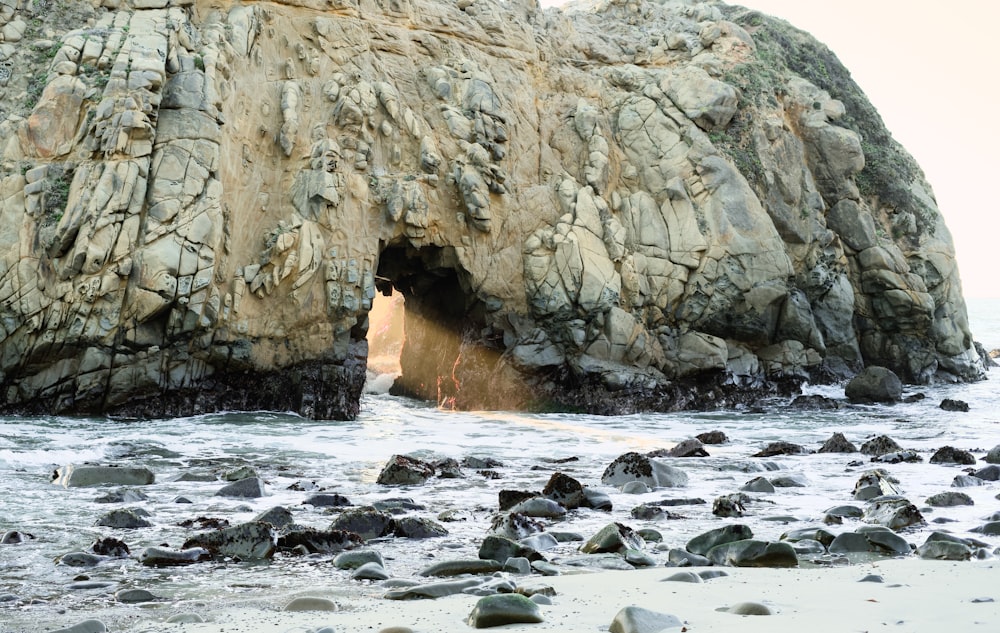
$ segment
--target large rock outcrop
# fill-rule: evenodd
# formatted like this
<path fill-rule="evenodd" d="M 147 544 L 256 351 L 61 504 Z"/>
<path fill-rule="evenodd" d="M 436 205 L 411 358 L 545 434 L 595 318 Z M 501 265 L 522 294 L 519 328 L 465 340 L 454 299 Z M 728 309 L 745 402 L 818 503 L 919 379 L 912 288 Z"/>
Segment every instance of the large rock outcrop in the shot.
<path fill-rule="evenodd" d="M 367 315 L 377 291 L 404 293 L 407 313 L 400 390 L 462 407 L 576 407 L 602 412 L 726 404 L 803 378 L 847 378 L 867 364 L 886 366 L 909 382 L 979 379 L 983 371 L 970 335 L 950 237 L 918 166 L 891 138 L 876 113 L 829 50 L 785 23 L 721 3 L 612 1 L 563 12 L 519 0 L 98 0 L 67 3 L 0 0 L 0 381 L 5 411 L 169 415 L 223 409 L 278 408 L 318 417 L 354 417 L 365 375 Z"/>

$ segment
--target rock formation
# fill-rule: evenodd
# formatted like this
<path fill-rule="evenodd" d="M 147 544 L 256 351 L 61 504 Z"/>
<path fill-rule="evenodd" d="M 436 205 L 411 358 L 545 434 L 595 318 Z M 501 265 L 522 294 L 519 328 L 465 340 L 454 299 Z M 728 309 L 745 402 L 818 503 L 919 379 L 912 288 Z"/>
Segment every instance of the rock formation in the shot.
<path fill-rule="evenodd" d="M 978 379 L 984 374 L 969 331 L 950 237 L 919 167 L 890 137 L 877 114 L 830 51 L 784 22 L 717 2 L 614 0 L 568 10 L 542 10 L 531 0 L 0 0 L 0 376 L 5 411 L 172 415 L 224 409 L 286 409 L 325 419 L 356 416 L 365 375 L 367 315 L 377 291 L 404 293 L 407 313 L 400 390 L 463 408 L 570 407 L 602 412 L 727 404 L 806 379 L 840 379 L 872 364 L 890 367 L 907 382 Z"/>

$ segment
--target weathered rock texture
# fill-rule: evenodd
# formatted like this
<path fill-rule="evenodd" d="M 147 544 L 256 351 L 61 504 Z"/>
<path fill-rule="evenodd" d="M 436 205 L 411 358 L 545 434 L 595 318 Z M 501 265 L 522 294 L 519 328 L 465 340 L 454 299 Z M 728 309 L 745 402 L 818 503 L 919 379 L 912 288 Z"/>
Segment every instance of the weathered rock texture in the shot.
<path fill-rule="evenodd" d="M 224 409 L 287 409 L 318 417 L 354 417 L 365 375 L 367 315 L 377 290 L 403 292 L 407 313 L 401 391 L 463 407 L 574 407 L 603 412 L 727 404 L 802 378 L 847 377 L 867 364 L 886 366 L 909 382 L 979 378 L 983 370 L 970 336 L 950 237 L 917 164 L 890 137 L 877 114 L 829 50 L 783 22 L 715 2 L 613 0 L 579 11 L 540 10 L 531 0 L 243 0 L 0 0 L 0 165 L 0 378 L 6 411 L 165 415 Z"/>

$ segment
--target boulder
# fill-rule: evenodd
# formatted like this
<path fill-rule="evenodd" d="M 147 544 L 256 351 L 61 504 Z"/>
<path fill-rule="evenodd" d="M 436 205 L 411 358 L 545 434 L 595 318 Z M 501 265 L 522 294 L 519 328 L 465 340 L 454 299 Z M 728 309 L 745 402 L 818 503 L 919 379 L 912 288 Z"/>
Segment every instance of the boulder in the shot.
<path fill-rule="evenodd" d="M 901 451 L 902 449 L 896 442 L 887 436 L 883 435 L 874 438 L 863 443 L 859 451 L 865 455 L 877 456 L 889 453 Z"/>
<path fill-rule="evenodd" d="M 354 505 L 346 498 L 342 495 L 334 493 L 335 494 L 320 494 L 312 495 L 302 502 L 303 505 L 311 505 L 318 508 L 335 507 L 342 507 Z"/>
<path fill-rule="evenodd" d="M 414 458 L 403 455 L 393 455 L 384 466 L 377 479 L 378 484 L 390 486 L 411 485 L 417 485 L 422 484 L 435 474 L 435 469 L 430 463 Z"/>
<path fill-rule="evenodd" d="M 393 534 L 396 527 L 395 519 L 389 513 L 377 510 L 372 507 L 361 507 L 343 512 L 334 519 L 330 525 L 329 530 L 334 531 L 343 531 L 352 532 L 360 536 L 365 541 Z"/>
<path fill-rule="evenodd" d="M 983 481 L 996 481 L 1000 480 L 1000 465 L 991 464 L 991 465 L 985 467 L 978 470 L 973 473 L 973 476 Z"/>
<path fill-rule="evenodd" d="M 657 633 L 666 629 L 682 627 L 684 623 L 674 615 L 662 613 L 635 606 L 629 606 L 621 609 L 614 617 L 608 629 L 609 633 Z M 697 575 L 690 574 L 698 579 L 697 583 L 702 581 Z"/>
<path fill-rule="evenodd" d="M 126 543 L 118 539 L 108 537 L 98 539 L 92 544 L 91 549 L 95 554 L 115 558 L 125 558 L 129 556 L 130 551 Z"/>
<path fill-rule="evenodd" d="M 539 623 L 544 621 L 539 606 L 528 598 L 519 594 L 499 594 L 481 598 L 476 604 L 468 618 L 468 625 L 477 628 L 488 628 L 510 624 L 531 623 Z"/>
<path fill-rule="evenodd" d="M 996 465 L 1000 465 L 1000 444 L 990 449 L 984 457 L 983 460 L 990 464 Z"/>
<path fill-rule="evenodd" d="M 367 562 L 360 566 L 351 573 L 351 578 L 355 580 L 359 580 L 380 581 L 389 579 L 391 576 L 381 564 L 376 562 Z"/>
<path fill-rule="evenodd" d="M 888 368 L 876 366 L 869 366 L 853 378 L 845 388 L 845 395 L 852 403 L 895 403 L 902 400 L 902 383 L 897 375 Z"/>
<path fill-rule="evenodd" d="M 681 441 L 667 452 L 667 456 L 676 458 L 697 457 L 708 457 L 709 453 L 705 449 L 702 442 L 696 438 Z"/>
<path fill-rule="evenodd" d="M 897 495 L 888 495 L 872 499 L 865 508 L 862 521 L 886 527 L 897 531 L 912 525 L 924 524 L 924 518 L 918 509 L 904 497 Z"/>
<path fill-rule="evenodd" d="M 147 467 L 70 465 L 58 468 L 53 475 L 52 483 L 66 487 L 81 487 L 101 485 L 123 485 L 127 486 L 144 485 L 149 485 L 155 482 L 155 475 Z"/>
<path fill-rule="evenodd" d="M 503 569 L 503 563 L 490 559 L 458 559 L 437 562 L 419 571 L 418 575 L 426 577 L 434 576 L 441 577 L 457 576 L 461 575 L 492 574 Z"/>
<path fill-rule="evenodd" d="M 292 524 L 294 521 L 292 514 L 288 509 L 282 506 L 276 506 L 257 515 L 252 521 L 269 523 L 276 528 L 283 528 Z"/>
<path fill-rule="evenodd" d="M 706 553 L 706 557 L 715 564 L 739 567 L 794 567 L 798 565 L 798 561 L 795 551 L 790 544 L 782 542 L 768 542 L 750 539 L 723 543 L 713 547 Z"/>
<path fill-rule="evenodd" d="M 685 486 L 688 481 L 687 474 L 680 470 L 655 459 L 633 452 L 622 455 L 612 462 L 604 471 L 601 480 L 605 485 L 620 486 L 632 481 L 641 481 L 652 488 L 659 487 L 676 487 Z"/>
<path fill-rule="evenodd" d="M 500 513 L 494 517 L 488 532 L 492 535 L 502 536 L 514 540 L 518 540 L 539 532 L 543 531 L 545 526 L 540 522 L 534 519 L 515 513 Z"/>
<path fill-rule="evenodd" d="M 145 566 L 154 567 L 168 567 L 188 565 L 212 559 L 212 553 L 207 549 L 199 547 L 188 548 L 177 550 L 161 547 L 146 547 L 139 555 L 139 562 Z"/>
<path fill-rule="evenodd" d="M 749 502 L 749 497 L 741 493 L 733 493 L 735 494 L 724 495 L 716 498 L 713 503 L 712 514 L 721 517 L 739 517 L 744 515 L 745 511 L 745 504 Z"/>
<path fill-rule="evenodd" d="M 972 559 L 973 550 L 965 544 L 945 541 L 929 541 L 917 548 L 916 552 L 919 557 L 923 559 L 936 560 L 947 560 L 960 561 Z"/>
<path fill-rule="evenodd" d="M 478 553 L 479 558 L 486 560 L 492 560 L 500 564 L 510 558 L 519 557 L 526 558 L 531 561 L 545 560 L 535 549 L 505 537 L 497 535 L 488 535 L 483 540 Z"/>
<path fill-rule="evenodd" d="M 264 480 L 255 477 L 240 480 L 226 486 L 216 492 L 216 496 L 243 498 L 259 498 L 266 495 Z"/>
<path fill-rule="evenodd" d="M 969 495 L 959 492 L 947 491 L 945 492 L 937 493 L 926 499 L 927 506 L 936 507 L 970 506 L 974 505 L 974 501 Z"/>
<path fill-rule="evenodd" d="M 784 441 L 777 441 L 771 443 L 756 453 L 751 456 L 756 457 L 770 457 L 780 455 L 802 455 L 809 454 L 811 451 L 800 445 Z"/>
<path fill-rule="evenodd" d="M 429 519 L 417 517 L 406 516 L 396 520 L 395 523 L 394 535 L 401 538 L 422 539 L 441 537 L 448 535 L 448 530 L 439 524 Z"/>
<path fill-rule="evenodd" d="M 826 441 L 818 451 L 820 453 L 854 453 L 859 451 L 854 444 L 847 440 L 842 433 L 836 432 Z"/>
<path fill-rule="evenodd" d="M 704 444 L 709 445 L 716 445 L 726 443 L 728 439 L 724 432 L 717 430 L 701 433 L 696 435 L 695 438 Z"/>
<path fill-rule="evenodd" d="M 605 553 L 622 553 L 628 549 L 638 550 L 643 548 L 646 543 L 630 528 L 620 523 L 610 523 L 600 530 L 580 547 L 580 551 L 586 554 Z"/>
<path fill-rule="evenodd" d="M 856 482 L 853 495 L 856 500 L 863 501 L 867 501 L 879 497 L 887 495 L 896 495 L 900 494 L 900 490 L 896 485 L 898 482 L 885 471 L 880 469 L 865 472 Z"/>
<path fill-rule="evenodd" d="M 771 493 L 775 492 L 775 487 L 766 477 L 759 476 L 748 481 L 739 489 L 745 492 L 767 493 Z M 713 508 L 713 514 L 715 513 Z"/>
<path fill-rule="evenodd" d="M 944 446 L 936 451 L 929 460 L 930 464 L 945 464 L 976 465 L 976 459 L 971 452 L 959 449 L 949 446 Z"/>
<path fill-rule="evenodd" d="M 384 561 L 381 553 L 376 550 L 366 549 L 357 549 L 341 552 L 334 558 L 333 563 L 337 569 L 348 570 L 356 569 L 368 563 L 374 563 L 384 568 Z"/>
<path fill-rule="evenodd" d="M 251 522 L 215 531 L 199 534 L 186 540 L 182 546 L 183 551 L 193 548 L 203 548 L 218 557 L 230 557 L 242 560 L 257 560 L 271 558 L 276 548 L 274 528 L 269 523 Z"/>
<path fill-rule="evenodd" d="M 706 555 L 708 551 L 717 546 L 727 543 L 742 540 L 753 539 L 753 534 L 749 527 L 739 524 L 734 524 L 711 530 L 701 534 L 689 540 L 686 546 L 686 550 L 692 554 L 701 555 Z"/>
<path fill-rule="evenodd" d="M 568 510 L 557 502 L 550 499 L 538 497 L 534 497 L 520 502 L 510 508 L 510 512 L 517 513 L 529 517 L 555 519 L 560 519 L 566 516 Z"/>
<path fill-rule="evenodd" d="M 312 554 L 320 553 L 325 554 L 336 553 L 362 545 L 363 541 L 362 537 L 353 532 L 341 530 L 332 530 L 322 531 L 311 528 L 297 528 L 281 534 L 277 539 L 276 545 L 279 550 L 288 551 L 303 549 Z"/>
<path fill-rule="evenodd" d="M 122 529 L 130 529 L 152 527 L 154 524 L 145 518 L 149 513 L 137 508 L 123 508 L 113 510 L 103 515 L 97 520 L 96 525 L 101 526 Z"/>
<path fill-rule="evenodd" d="M 957 412 L 969 412 L 969 404 L 963 401 L 959 400 L 944 398 L 938 407 L 943 410 Z"/>
<path fill-rule="evenodd" d="M 567 509 L 571 510 L 587 504 L 587 499 L 584 492 L 584 486 L 574 478 L 561 472 L 557 472 L 552 474 L 542 491 L 543 496 L 557 502 Z"/>
<path fill-rule="evenodd" d="M 905 463 L 921 463 L 924 459 L 916 451 L 907 449 L 878 455 L 871 458 L 871 462 L 892 464 Z"/>

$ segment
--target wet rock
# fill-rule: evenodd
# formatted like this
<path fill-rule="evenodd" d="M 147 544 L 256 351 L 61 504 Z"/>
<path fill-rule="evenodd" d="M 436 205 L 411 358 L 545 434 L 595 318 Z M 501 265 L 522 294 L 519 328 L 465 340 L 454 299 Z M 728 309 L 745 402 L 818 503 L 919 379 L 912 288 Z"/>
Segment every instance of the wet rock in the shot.
<path fill-rule="evenodd" d="M 302 502 L 303 505 L 311 505 L 315 507 L 344 507 L 353 505 L 345 496 L 336 493 L 332 494 L 319 494 L 311 496 Z"/>
<path fill-rule="evenodd" d="M 247 479 L 259 478 L 259 474 L 256 468 L 252 466 L 244 464 L 231 469 L 227 470 L 222 473 L 221 478 L 224 481 L 235 482 Z"/>
<path fill-rule="evenodd" d="M 103 560 L 100 556 L 83 552 L 71 552 L 59 557 L 58 562 L 59 564 L 72 567 L 90 567 L 95 566 Z"/>
<path fill-rule="evenodd" d="M 580 547 L 580 551 L 586 554 L 605 553 L 620 553 L 627 549 L 641 549 L 646 544 L 631 528 L 620 523 L 610 523 L 600 530 Z"/>
<path fill-rule="evenodd" d="M 1000 444 L 990 449 L 983 459 L 987 463 L 996 465 L 1000 465 Z"/>
<path fill-rule="evenodd" d="M 287 532 L 278 537 L 276 545 L 278 549 L 285 551 L 294 550 L 302 547 L 310 553 L 335 553 L 361 546 L 364 541 L 362 537 L 356 533 L 350 531 L 330 529 L 332 530 L 322 531 L 311 528 L 300 528 Z"/>
<path fill-rule="evenodd" d="M 636 568 L 657 566 L 659 563 L 653 556 L 643 551 L 635 549 L 628 549 L 623 552 L 625 562 Z"/>
<path fill-rule="evenodd" d="M 139 485 L 148 485 L 154 483 L 155 477 L 152 471 L 145 467 L 91 466 L 66 465 L 57 469 L 53 475 L 52 483 L 66 487 L 83 487 L 108 484 L 132 486 Z"/>
<path fill-rule="evenodd" d="M 441 537 L 448 535 L 448 530 L 439 524 L 429 519 L 417 517 L 403 517 L 395 521 L 394 535 L 401 538 L 422 539 Z"/>
<path fill-rule="evenodd" d="M 199 614 L 192 613 L 181 613 L 170 616 L 164 621 L 171 624 L 178 623 L 186 624 L 189 623 L 202 623 L 206 621 Z"/>
<path fill-rule="evenodd" d="M 452 458 L 446 458 L 432 462 L 432 466 L 440 479 L 449 479 L 464 478 L 465 476 L 461 469 L 459 462 Z"/>
<path fill-rule="evenodd" d="M 836 432 L 826 441 L 818 451 L 820 453 L 854 453 L 859 451 L 854 444 L 847 440 L 845 436 L 840 432 Z"/>
<path fill-rule="evenodd" d="M 662 582 L 683 582 L 696 584 L 705 582 L 704 581 L 701 576 L 693 572 L 688 571 L 678 572 L 662 580 Z"/>
<path fill-rule="evenodd" d="M 981 534 L 995 536 L 1000 536 L 1000 521 L 990 521 L 990 522 L 972 529 L 969 531 Z"/>
<path fill-rule="evenodd" d="M 841 401 L 831 398 L 819 395 L 802 395 L 797 397 L 792 401 L 790 406 L 796 409 L 813 410 L 836 410 L 843 407 Z"/>
<path fill-rule="evenodd" d="M 495 516 L 488 531 L 492 534 L 506 537 L 512 540 L 518 540 L 530 535 L 544 530 L 544 525 L 536 520 L 526 516 L 514 513 L 502 513 Z"/>
<path fill-rule="evenodd" d="M 23 543 L 34 538 L 35 537 L 27 533 L 16 530 L 9 530 L 0 537 L 0 544 L 4 544 L 6 545 Z"/>
<path fill-rule="evenodd" d="M 779 488 L 808 487 L 809 483 L 808 479 L 803 475 L 799 474 L 786 474 L 770 478 L 770 482 L 774 487 Z"/>
<path fill-rule="evenodd" d="M 708 566 L 712 565 L 711 561 L 703 556 L 689 552 L 685 550 L 677 548 L 673 548 L 668 551 L 668 566 L 683 567 Z"/>
<path fill-rule="evenodd" d="M 518 575 L 530 575 L 532 571 L 531 562 L 527 558 L 514 557 L 512 558 L 508 558 L 503 564 L 502 571 Z"/>
<path fill-rule="evenodd" d="M 973 554 L 973 549 L 968 545 L 961 542 L 946 540 L 930 540 L 930 538 L 923 544 L 917 548 L 916 552 L 919 557 L 923 559 L 936 560 L 952 560 L 957 561 L 970 560 Z"/>
<path fill-rule="evenodd" d="M 868 574 L 860 579 L 858 582 L 863 582 L 878 583 L 880 584 L 885 582 L 883 577 L 881 575 L 873 574 Z"/>
<path fill-rule="evenodd" d="M 561 541 L 553 534 L 546 532 L 540 532 L 526 537 L 519 540 L 518 543 L 526 547 L 539 551 L 543 551 L 551 549 L 559 545 Z M 578 540 L 584 540 L 581 536 Z"/>
<path fill-rule="evenodd" d="M 384 568 L 384 561 L 381 553 L 375 550 L 367 549 L 361 550 L 353 550 L 341 552 L 334 558 L 333 563 L 336 568 L 344 570 L 356 569 L 368 563 L 375 563 Z"/>
<path fill-rule="evenodd" d="M 478 552 L 479 559 L 491 560 L 501 563 L 512 557 L 522 557 L 533 561 L 545 559 L 535 549 L 524 545 L 505 537 L 496 535 L 487 535 L 483 541 Z"/>
<path fill-rule="evenodd" d="M 97 521 L 95 525 L 120 529 L 132 529 L 150 527 L 154 524 L 148 520 L 143 516 L 149 514 L 140 509 L 134 508 L 119 508 L 104 514 Z"/>
<path fill-rule="evenodd" d="M 182 544 L 182 549 L 186 549 L 198 547 L 208 550 L 215 556 L 236 558 L 242 560 L 254 560 L 271 558 L 275 550 L 275 540 L 274 527 L 267 523 L 257 522 L 250 522 L 217 531 L 199 534 L 188 539 Z"/>
<path fill-rule="evenodd" d="M 78 623 L 69 627 L 54 630 L 50 633 L 107 633 L 107 626 L 101 621 L 94 619 L 89 619 Z"/>
<path fill-rule="evenodd" d="M 147 547 L 139 555 L 140 564 L 151 567 L 167 567 L 188 565 L 203 561 L 210 560 L 212 556 L 211 552 L 206 549 L 200 547 L 177 550 L 160 547 Z"/>
<path fill-rule="evenodd" d="M 516 594 L 500 594 L 484 597 L 479 600 L 468 618 L 468 624 L 475 628 L 488 628 L 510 624 L 525 623 L 539 623 L 544 621 L 538 605 L 522 595 Z"/>
<path fill-rule="evenodd" d="M 849 381 L 845 389 L 845 396 L 853 403 L 885 403 L 889 404 L 899 402 L 902 397 L 902 383 L 897 375 L 889 369 L 877 366 L 869 366 Z"/>
<path fill-rule="evenodd" d="M 745 503 L 749 502 L 747 495 L 740 493 L 725 495 L 719 497 L 714 500 L 712 510 L 713 515 L 721 517 L 739 517 L 744 515 L 745 511 Z"/>
<path fill-rule="evenodd" d="M 642 504 L 633 508 L 630 512 L 630 516 L 634 519 L 648 521 L 662 520 L 681 519 L 686 517 L 670 512 L 661 506 L 654 504 Z"/>
<path fill-rule="evenodd" d="M 114 558 L 124 558 L 129 556 L 130 552 L 126 543 L 118 539 L 108 537 L 98 539 L 92 544 L 91 548 L 94 553 L 102 556 L 106 556 Z"/>
<path fill-rule="evenodd" d="M 688 481 L 687 474 L 658 460 L 633 452 L 622 455 L 612 462 L 604 471 L 601 480 L 603 484 L 617 487 L 631 481 L 640 481 L 651 487 L 678 487 L 686 485 Z"/>
<path fill-rule="evenodd" d="M 798 560 L 794 550 L 790 544 L 782 542 L 769 542 L 749 539 L 721 544 L 713 547 L 706 553 L 706 557 L 715 564 L 739 567 L 767 567 L 771 568 L 794 567 L 798 565 Z"/>
<path fill-rule="evenodd" d="M 765 616 L 772 615 L 770 608 L 765 605 L 755 602 L 741 602 L 725 608 L 725 611 L 736 615 L 749 616 Z"/>
<path fill-rule="evenodd" d="M 393 455 L 381 471 L 377 479 L 377 483 L 383 485 L 417 485 L 422 484 L 435 474 L 434 467 L 430 463 L 414 458 L 403 455 Z"/>
<path fill-rule="evenodd" d="M 611 512 L 614 507 L 610 498 L 607 494 L 585 486 L 583 492 L 585 500 L 582 506 L 601 511 Z"/>
<path fill-rule="evenodd" d="M 835 535 L 825 529 L 813 527 L 811 528 L 804 528 L 788 531 L 781 535 L 780 540 L 793 543 L 805 540 L 813 540 L 818 542 L 827 547 L 834 541 Z"/>
<path fill-rule="evenodd" d="M 505 464 L 491 457 L 484 457 L 468 456 L 462 460 L 461 466 L 472 469 L 488 469 L 503 468 Z"/>
<path fill-rule="evenodd" d="M 975 487 L 984 485 L 984 480 L 972 475 L 957 475 L 953 478 L 951 486 L 956 488 Z"/>
<path fill-rule="evenodd" d="M 480 585 L 485 581 L 481 578 L 469 578 L 463 579 L 422 584 L 388 591 L 383 597 L 392 600 L 433 599 L 457 594 Z"/>
<path fill-rule="evenodd" d="M 700 457 L 708 457 L 709 454 L 699 439 L 687 439 L 682 441 L 668 451 L 667 456 L 677 458 Z"/>
<path fill-rule="evenodd" d="M 419 571 L 418 575 L 426 577 L 433 576 L 441 577 L 456 576 L 467 574 L 491 574 L 503 569 L 503 563 L 492 559 L 457 559 L 437 562 Z"/>
<path fill-rule="evenodd" d="M 867 501 L 877 497 L 888 495 L 897 495 L 901 492 L 896 485 L 897 482 L 886 472 L 880 469 L 876 469 L 862 474 L 858 481 L 856 482 L 853 495 L 856 500 L 863 501 Z"/>
<path fill-rule="evenodd" d="M 715 445 L 724 443 L 728 441 L 728 439 L 724 432 L 717 430 L 697 434 L 695 438 L 704 444 L 709 445 Z"/>
<path fill-rule="evenodd" d="M 140 491 L 132 489 L 123 489 L 117 491 L 111 492 L 96 498 L 94 503 L 134 503 L 148 500 L 148 496 Z"/>
<path fill-rule="evenodd" d="M 365 541 L 393 534 L 395 530 L 395 520 L 389 513 L 377 510 L 375 508 L 366 506 L 344 512 L 337 516 L 332 522 L 329 529 L 333 531 L 342 530 L 356 533 Z"/>
<path fill-rule="evenodd" d="M 114 596 L 116 601 L 125 604 L 138 604 L 158 601 L 163 599 L 144 589 L 125 589 L 116 592 Z"/>
<path fill-rule="evenodd" d="M 650 488 L 644 483 L 639 481 L 633 481 L 625 484 L 621 487 L 621 492 L 625 494 L 645 494 L 650 492 Z"/>
<path fill-rule="evenodd" d="M 396 515 L 401 514 L 405 514 L 411 511 L 421 511 L 426 510 L 425 506 L 415 502 L 410 498 L 399 498 L 388 498 L 373 502 L 371 506 L 378 510 Z"/>
<path fill-rule="evenodd" d="M 351 574 L 351 578 L 355 580 L 361 580 L 380 581 L 389 579 L 390 575 L 384 567 L 380 563 L 374 562 L 367 562 L 359 567 Z"/>
<path fill-rule="evenodd" d="M 973 475 L 977 478 L 984 481 L 996 481 L 1000 480 L 1000 465 L 990 465 L 976 471 Z"/>
<path fill-rule="evenodd" d="M 853 532 L 845 532 L 837 535 L 828 547 L 830 553 L 836 554 L 870 552 L 888 555 L 908 555 L 912 550 L 904 539 L 888 529 L 879 527 L 875 529 L 869 528 L 860 528 Z"/>
<path fill-rule="evenodd" d="M 827 553 L 827 548 L 817 541 L 809 539 L 802 539 L 791 544 L 797 556 L 821 555 Z"/>
<path fill-rule="evenodd" d="M 219 496 L 239 498 L 258 498 L 262 497 L 266 494 L 264 481 L 259 478 L 247 478 L 225 486 L 216 492 L 215 496 Z"/>
<path fill-rule="evenodd" d="M 939 406 L 942 410 L 956 412 L 966 412 L 970 411 L 968 403 L 960 400 L 944 398 Z"/>
<path fill-rule="evenodd" d="M 277 528 L 283 528 L 294 523 L 294 519 L 290 510 L 282 506 L 276 506 L 256 516 L 253 521 L 268 523 Z"/>
<path fill-rule="evenodd" d="M 584 493 L 584 487 L 579 481 L 572 477 L 560 472 L 555 472 L 549 479 L 541 493 L 547 498 L 557 502 L 568 509 L 574 509 L 587 504 L 587 499 Z"/>
<path fill-rule="evenodd" d="M 301 597 L 296 597 L 285 605 L 282 610 L 288 612 L 326 611 L 329 612 L 338 611 L 338 606 L 334 601 L 326 598 L 318 597 L 303 596 Z"/>
<path fill-rule="evenodd" d="M 912 525 L 920 524 L 924 522 L 923 516 L 917 508 L 904 497 L 896 495 L 888 495 L 881 497 L 877 497 L 869 502 L 862 517 L 862 521 L 886 527 L 892 530 L 899 530 Z"/>
<path fill-rule="evenodd" d="M 970 452 L 949 446 L 944 446 L 935 452 L 929 461 L 932 464 L 949 464 L 972 465 L 976 465 L 976 459 Z"/>
<path fill-rule="evenodd" d="M 758 492 L 769 493 L 774 492 L 774 485 L 764 477 L 754 477 L 754 478 L 742 485 L 739 489 L 745 492 Z M 713 514 L 715 513 L 713 509 Z"/>
<path fill-rule="evenodd" d="M 925 500 L 928 506 L 935 507 L 969 506 L 974 505 L 973 499 L 965 493 L 948 491 L 935 494 Z"/>
<path fill-rule="evenodd" d="M 924 460 L 915 450 L 901 450 L 900 451 L 892 452 L 872 457 L 871 462 L 892 464 L 903 463 L 920 463 Z"/>
<path fill-rule="evenodd" d="M 727 543 L 742 540 L 752 539 L 753 534 L 750 528 L 744 525 L 738 524 L 733 524 L 711 530 L 695 537 L 686 543 L 686 550 L 691 553 L 699 555 L 706 555 L 709 550 L 717 546 Z"/>
<path fill-rule="evenodd" d="M 511 508 L 509 511 L 531 517 L 540 518 L 559 519 L 566 516 L 567 509 L 557 502 L 550 499 L 539 497 L 534 497 L 520 502 Z"/>
<path fill-rule="evenodd" d="M 538 494 L 530 491 L 510 490 L 503 489 L 498 494 L 498 503 L 500 511 L 507 511 L 517 504 L 524 500 L 533 498 L 538 496 Z"/>
<path fill-rule="evenodd" d="M 674 615 L 657 612 L 635 606 L 629 606 L 621 609 L 615 616 L 609 628 L 609 633 L 655 633 L 666 629 L 682 627 L 684 623 Z M 697 582 L 701 582 L 700 577 Z"/>
<path fill-rule="evenodd" d="M 752 455 L 752 457 L 768 457 L 780 455 L 805 455 L 812 452 L 800 445 L 784 441 L 777 441 L 769 444 L 763 449 Z"/>
<path fill-rule="evenodd" d="M 888 453 L 901 451 L 903 449 L 893 440 L 885 435 L 881 435 L 874 438 L 863 443 L 860 448 L 860 452 L 867 455 L 876 456 L 882 455 Z"/>

